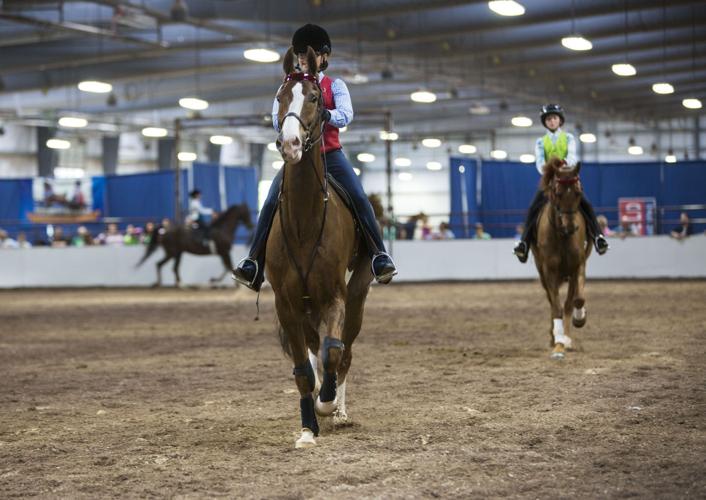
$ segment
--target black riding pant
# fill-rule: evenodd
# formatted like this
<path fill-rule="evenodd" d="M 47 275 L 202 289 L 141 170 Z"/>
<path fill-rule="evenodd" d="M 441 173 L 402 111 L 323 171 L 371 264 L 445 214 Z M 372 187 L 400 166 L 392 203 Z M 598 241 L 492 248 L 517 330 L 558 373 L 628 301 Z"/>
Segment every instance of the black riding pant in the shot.
<path fill-rule="evenodd" d="M 547 200 L 542 190 L 538 190 L 535 195 L 529 208 L 526 219 L 522 236 L 522 241 L 524 241 L 529 245 L 533 243 L 536 235 L 536 227 L 540 213 Z M 579 210 L 582 214 L 586 223 L 587 232 L 587 236 L 593 243 L 601 231 L 594 210 L 589 200 L 584 195 L 581 200 Z"/>

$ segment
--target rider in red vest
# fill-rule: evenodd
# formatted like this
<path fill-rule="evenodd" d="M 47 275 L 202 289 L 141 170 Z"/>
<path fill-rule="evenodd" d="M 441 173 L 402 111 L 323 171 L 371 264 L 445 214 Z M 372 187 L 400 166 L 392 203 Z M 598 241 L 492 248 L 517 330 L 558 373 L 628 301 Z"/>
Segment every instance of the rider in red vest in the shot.
<path fill-rule="evenodd" d="M 317 25 L 307 24 L 296 31 L 292 40 L 293 49 L 298 58 L 298 69 L 303 72 L 307 72 L 306 61 L 307 48 L 311 47 L 316 53 L 319 67 L 319 82 L 324 100 L 324 108 L 322 112 L 322 120 L 326 123 L 321 151 L 325 158 L 326 167 L 329 174 L 344 187 L 353 202 L 353 212 L 365 235 L 365 239 L 372 262 L 372 271 L 377 281 L 384 284 L 389 283 L 397 271 L 391 257 L 387 254 L 372 207 L 352 166 L 342 150 L 339 140 L 339 129 L 349 124 L 353 118 L 353 111 L 349 92 L 344 82 L 340 79 L 332 79 L 322 72 L 328 68 L 328 59 L 331 53 L 331 41 L 326 31 Z M 261 211 L 254 239 L 248 257 L 242 260 L 233 271 L 233 279 L 258 292 L 264 278 L 265 248 L 267 239 L 277 206 L 277 200 L 283 175 L 281 170 L 273 180 L 267 199 Z M 278 118 L 279 104 L 275 98 L 273 105 L 272 117 L 275 130 L 279 130 Z"/>

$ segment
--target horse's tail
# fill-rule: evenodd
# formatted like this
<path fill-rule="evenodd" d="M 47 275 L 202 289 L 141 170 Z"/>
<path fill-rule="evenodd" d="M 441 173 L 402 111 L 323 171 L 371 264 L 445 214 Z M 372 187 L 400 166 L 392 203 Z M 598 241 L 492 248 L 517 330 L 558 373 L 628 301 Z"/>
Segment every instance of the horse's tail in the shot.
<path fill-rule="evenodd" d="M 278 335 L 282 349 L 285 355 L 292 359 L 292 353 L 290 345 L 289 338 L 287 333 L 279 322 L 277 320 L 276 324 Z"/>
<path fill-rule="evenodd" d="M 145 253 L 140 261 L 136 264 L 135 268 L 139 267 L 152 255 L 159 245 L 159 241 L 160 231 L 163 227 L 160 225 L 155 227 L 150 235 L 150 241 L 147 248 Z"/>

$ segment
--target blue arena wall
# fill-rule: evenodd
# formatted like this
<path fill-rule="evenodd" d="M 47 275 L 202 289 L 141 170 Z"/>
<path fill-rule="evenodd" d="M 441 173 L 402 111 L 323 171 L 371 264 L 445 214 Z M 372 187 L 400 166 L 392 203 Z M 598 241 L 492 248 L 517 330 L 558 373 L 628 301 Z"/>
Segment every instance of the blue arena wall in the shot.
<path fill-rule="evenodd" d="M 450 222 L 456 237 L 469 237 L 475 222 L 482 222 L 486 230 L 496 237 L 512 237 L 515 233 L 515 226 L 523 222 L 526 211 L 541 179 L 534 164 L 502 161 L 482 161 L 471 158 L 451 157 L 450 162 Z M 617 217 L 618 199 L 625 197 L 654 197 L 661 212 L 660 219 L 666 221 L 657 231 L 662 234 L 667 233 L 676 226 L 681 205 L 706 205 L 706 161 L 692 161 L 673 164 L 653 162 L 629 163 L 583 163 L 580 173 L 584 191 L 598 213 L 605 213 L 612 227 L 618 225 Z M 696 209 L 687 211 L 692 219 L 706 219 L 706 210 Z M 706 227 L 705 223 L 694 223 L 694 232 L 703 232 Z M 464 216 L 468 222 L 464 231 Z M 458 172 L 462 165 L 464 173 Z M 464 203 L 469 213 L 465 214 Z"/>

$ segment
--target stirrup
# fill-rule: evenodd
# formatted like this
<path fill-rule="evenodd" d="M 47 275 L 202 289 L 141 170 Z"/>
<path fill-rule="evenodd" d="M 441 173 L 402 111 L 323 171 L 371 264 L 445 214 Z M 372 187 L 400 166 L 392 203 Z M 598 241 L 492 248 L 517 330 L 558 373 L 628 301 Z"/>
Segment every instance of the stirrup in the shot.
<path fill-rule="evenodd" d="M 394 261 L 390 255 L 385 252 L 380 252 L 371 258 L 371 270 L 373 275 L 378 283 L 385 284 L 389 283 L 394 276 L 398 274 Z M 380 275 L 381 276 L 376 275 L 374 263 L 377 258 L 384 255 L 389 258 L 394 270 L 390 272 Z"/>
<path fill-rule="evenodd" d="M 259 266 L 258 261 L 249 257 L 245 258 L 241 259 L 235 269 L 232 270 L 231 277 L 233 280 L 244 285 L 249 288 L 253 289 L 254 284 L 259 274 Z M 237 272 L 241 265 L 244 261 L 251 261 L 255 266 L 255 274 L 250 282 L 238 276 Z"/>

